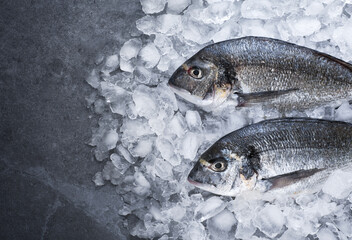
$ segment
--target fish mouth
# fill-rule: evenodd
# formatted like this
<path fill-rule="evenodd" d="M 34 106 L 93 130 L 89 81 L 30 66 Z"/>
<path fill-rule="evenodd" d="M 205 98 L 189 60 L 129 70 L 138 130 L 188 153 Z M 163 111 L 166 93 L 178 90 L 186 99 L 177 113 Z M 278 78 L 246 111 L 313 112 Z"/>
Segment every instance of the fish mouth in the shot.
<path fill-rule="evenodd" d="M 230 196 L 236 196 L 236 194 L 231 191 L 228 191 L 228 192 L 218 189 L 217 188 L 213 186 L 208 186 L 210 185 L 200 183 L 193 180 L 191 179 L 193 178 L 188 177 L 188 182 L 196 187 L 205 191 L 210 192 L 217 195 Z"/>
<path fill-rule="evenodd" d="M 187 179 L 189 183 L 198 187 L 202 185 L 201 183 L 195 181 L 190 177 L 187 178 Z"/>
<path fill-rule="evenodd" d="M 168 85 L 174 93 L 178 95 L 184 99 L 196 105 L 203 106 L 208 106 L 212 104 L 213 104 L 213 97 L 210 95 L 205 96 L 205 98 L 202 98 L 198 96 L 194 95 L 193 95 L 188 91 L 184 89 L 174 85 L 172 83 L 168 82 L 167 86 Z"/>

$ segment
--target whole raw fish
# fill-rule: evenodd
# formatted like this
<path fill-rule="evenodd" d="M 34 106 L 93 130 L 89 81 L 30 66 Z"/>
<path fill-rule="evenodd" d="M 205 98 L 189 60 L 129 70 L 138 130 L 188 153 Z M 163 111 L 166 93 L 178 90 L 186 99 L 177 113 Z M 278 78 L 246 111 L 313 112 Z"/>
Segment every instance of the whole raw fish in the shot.
<path fill-rule="evenodd" d="M 221 195 L 235 196 L 246 191 L 256 191 L 263 192 L 275 190 L 290 192 L 300 191 L 318 186 L 333 170 L 350 166 L 352 162 L 352 124 L 343 122 L 303 118 L 284 118 L 263 121 L 237 130 L 225 136 L 212 145 L 200 158 L 188 176 L 189 182 L 202 189 Z"/>
<path fill-rule="evenodd" d="M 245 37 L 212 44 L 204 48 L 194 55 L 175 71 L 168 83 L 175 93 L 195 104 L 211 109 L 219 105 L 230 97 L 236 99 L 238 106 L 245 106 L 255 103 L 260 103 L 283 111 L 292 110 L 302 110 L 340 100 L 352 100 L 352 65 L 329 55 L 304 47 L 279 40 L 260 37 Z"/>

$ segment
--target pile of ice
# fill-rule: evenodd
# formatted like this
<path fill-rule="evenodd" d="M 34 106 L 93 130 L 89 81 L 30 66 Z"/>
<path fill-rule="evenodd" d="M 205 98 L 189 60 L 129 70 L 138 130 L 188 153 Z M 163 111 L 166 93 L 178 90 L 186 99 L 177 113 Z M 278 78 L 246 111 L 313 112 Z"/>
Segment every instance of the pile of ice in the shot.
<path fill-rule="evenodd" d="M 125 204 L 118 213 L 124 218 L 123 226 L 135 237 L 159 239 L 266 239 L 270 238 L 289 239 L 303 239 L 307 237 L 323 239 L 352 239 L 352 173 L 340 171 L 333 174 L 318 193 L 294 196 L 279 196 L 270 201 L 241 197 L 233 198 L 216 196 L 196 189 L 185 180 L 198 156 L 216 140 L 227 133 L 246 125 L 266 118 L 275 117 L 277 113 L 265 113 L 259 109 L 252 110 L 228 108 L 216 113 L 208 113 L 176 97 L 166 85 L 168 78 L 181 63 L 207 44 L 233 38 L 251 35 L 272 37 L 292 42 L 328 53 L 348 61 L 352 61 L 352 4 L 344 1 L 325 0 L 315 1 L 263 1 L 248 0 L 244 1 L 194 0 L 141 0 L 142 10 L 147 14 L 135 23 L 139 33 L 124 43 L 119 52 L 112 52 L 110 56 L 96 58 L 96 66 L 86 81 L 98 91 L 87 97 L 88 105 L 100 116 L 99 125 L 94 131 L 90 144 L 95 147 L 94 152 L 96 160 L 105 163 L 103 169 L 94 176 L 93 180 L 98 187 L 110 183 L 116 186 L 117 197 L 122 198 Z M 347 102 L 338 109 L 317 109 L 311 112 L 307 112 L 308 116 L 352 121 L 352 108 Z"/>

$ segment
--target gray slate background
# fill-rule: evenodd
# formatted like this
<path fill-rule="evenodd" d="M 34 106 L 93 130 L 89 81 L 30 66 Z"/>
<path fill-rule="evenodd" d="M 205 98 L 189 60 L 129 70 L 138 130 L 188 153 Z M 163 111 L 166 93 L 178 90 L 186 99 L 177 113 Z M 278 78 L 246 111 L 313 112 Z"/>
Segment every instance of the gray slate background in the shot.
<path fill-rule="evenodd" d="M 139 0 L 83 1 L 44 1 L 16 0 L 12 1 L 1 1 L 0 6 L 0 187 L 0 239 L 124 239 L 127 234 L 122 225 L 117 212 L 121 204 L 111 185 L 96 189 L 90 178 L 103 167 L 93 159 L 90 147 L 84 144 L 91 138 L 91 128 L 97 124 L 97 115 L 89 119 L 90 112 L 86 107 L 85 98 L 94 90 L 83 81 L 94 66 L 94 60 L 99 53 L 117 53 L 123 42 L 130 38 L 130 30 L 135 27 L 134 22 L 143 15 Z"/>

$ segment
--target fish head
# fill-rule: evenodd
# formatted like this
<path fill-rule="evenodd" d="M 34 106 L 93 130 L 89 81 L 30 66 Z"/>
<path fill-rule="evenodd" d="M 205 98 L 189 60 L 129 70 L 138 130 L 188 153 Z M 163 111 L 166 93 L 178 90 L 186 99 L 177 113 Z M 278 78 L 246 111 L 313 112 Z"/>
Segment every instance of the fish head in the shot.
<path fill-rule="evenodd" d="M 168 84 L 175 93 L 186 100 L 198 106 L 217 106 L 224 102 L 231 92 L 232 88 L 231 84 L 225 83 L 221 83 L 219 76 L 221 70 L 218 64 L 216 64 L 210 60 L 200 57 L 202 54 L 199 52 L 180 66 L 173 74 L 169 80 Z"/>
<path fill-rule="evenodd" d="M 199 188 L 219 195 L 234 196 L 239 195 L 241 180 L 239 173 L 239 169 L 240 167 L 237 161 L 232 161 L 225 156 L 216 156 L 209 158 L 207 158 L 202 155 L 189 174 L 188 179 L 189 182 Z"/>

